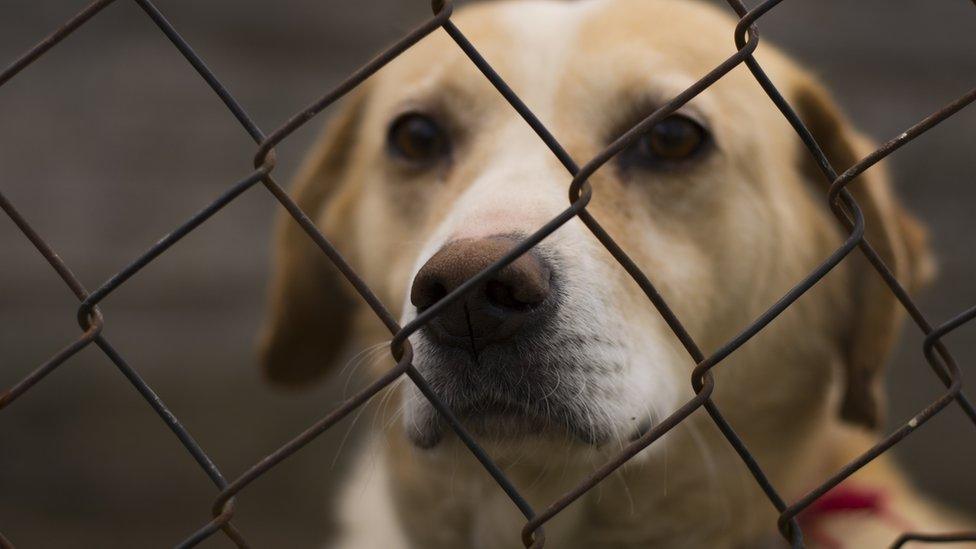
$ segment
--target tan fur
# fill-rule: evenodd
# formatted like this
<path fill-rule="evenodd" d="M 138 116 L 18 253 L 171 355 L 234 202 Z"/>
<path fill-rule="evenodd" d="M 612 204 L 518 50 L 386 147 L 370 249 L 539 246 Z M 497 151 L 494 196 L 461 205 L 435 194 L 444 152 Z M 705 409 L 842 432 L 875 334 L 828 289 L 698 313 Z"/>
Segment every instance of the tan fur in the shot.
<path fill-rule="evenodd" d="M 311 156 L 295 188 L 300 204 L 393 311 L 407 322 L 415 314 L 405 297 L 418 267 L 449 239 L 533 231 L 566 207 L 567 172 L 444 32 L 434 34 L 393 62 L 348 99 Z M 825 205 L 827 182 L 811 162 L 795 134 L 744 67 L 738 67 L 683 109 L 708 121 L 718 149 L 693 168 L 627 181 L 610 162 L 590 179 L 595 195 L 588 209 L 647 274 L 707 355 L 736 335 L 841 245 L 845 235 Z M 458 26 L 579 162 L 589 159 L 634 121 L 634 104 L 665 102 L 733 53 L 731 17 L 690 0 L 598 0 L 586 2 L 489 2 L 461 10 L 454 18 Z M 877 426 L 881 409 L 877 394 L 880 367 L 897 334 L 900 306 L 857 251 L 772 323 L 716 368 L 716 402 L 786 498 L 797 498 L 854 456 L 851 440 L 866 440 L 858 426 Z M 699 411 L 545 526 L 550 547 L 756 547 L 775 542 L 775 511 L 710 420 Z M 408 382 L 394 399 L 341 500 L 348 529 L 340 547 L 517 547 L 524 518 L 454 438 L 429 451 L 416 448 L 406 438 L 397 408 L 417 404 Z M 592 379 L 611 395 L 581 392 L 620 434 L 629 415 L 648 413 L 658 421 L 692 396 L 689 378 L 693 363 L 631 278 L 575 219 L 542 243 L 571 257 L 578 281 L 569 300 L 582 311 L 566 321 L 592 346 L 602 333 L 618 339 L 598 352 L 622 362 L 620 379 Z M 323 373 L 344 347 L 359 348 L 389 337 L 301 230 L 284 220 L 279 230 L 271 319 L 263 349 L 269 377 L 295 385 Z M 617 451 L 622 442 L 596 448 L 546 437 L 484 443 L 536 509 L 544 508 Z M 865 215 L 868 239 L 906 287 L 917 287 L 931 272 L 922 228 L 896 201 L 882 166 L 873 167 L 849 186 Z M 802 116 L 839 173 L 869 152 L 873 145 L 853 130 L 814 79 L 764 41 L 756 57 Z M 385 127 L 397 113 L 418 108 L 451 113 L 459 135 L 450 166 L 422 177 L 403 175 L 384 156 Z M 937 531 L 956 525 L 909 488 L 886 456 L 865 470 L 859 482 L 896 491 L 899 509 L 920 530 Z M 887 530 L 848 547 L 882 547 L 894 537 Z M 374 374 L 392 364 L 380 361 Z"/>

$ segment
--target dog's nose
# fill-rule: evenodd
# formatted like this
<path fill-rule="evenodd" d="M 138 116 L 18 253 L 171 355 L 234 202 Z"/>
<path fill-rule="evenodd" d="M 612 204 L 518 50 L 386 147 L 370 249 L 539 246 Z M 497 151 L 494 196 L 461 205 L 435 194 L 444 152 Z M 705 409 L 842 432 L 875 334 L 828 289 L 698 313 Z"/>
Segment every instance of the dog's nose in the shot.
<path fill-rule="evenodd" d="M 477 352 L 489 344 L 510 338 L 530 319 L 541 316 L 550 297 L 551 268 L 533 248 L 468 292 L 445 309 L 431 321 L 429 334 L 441 342 Z M 518 241 L 508 235 L 484 238 L 457 240 L 446 245 L 423 266 L 415 277 L 411 291 L 411 301 L 420 313 L 513 249 Z"/>

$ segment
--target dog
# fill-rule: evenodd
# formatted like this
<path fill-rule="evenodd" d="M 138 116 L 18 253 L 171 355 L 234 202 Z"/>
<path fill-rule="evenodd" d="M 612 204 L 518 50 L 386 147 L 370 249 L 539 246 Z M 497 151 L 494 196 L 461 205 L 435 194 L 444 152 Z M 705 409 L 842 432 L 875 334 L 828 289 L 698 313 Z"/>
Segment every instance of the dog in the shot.
<path fill-rule="evenodd" d="M 537 510 L 544 508 L 694 395 L 689 379 L 694 361 L 636 283 L 576 217 L 447 308 L 410 338 L 417 370 Z M 294 190 L 298 203 L 405 325 L 568 207 L 569 172 L 445 32 L 438 31 L 411 48 L 346 97 L 302 169 Z M 650 279 L 705 354 L 733 338 L 839 247 L 848 234 L 828 210 L 825 176 L 744 65 L 740 66 L 648 131 L 591 176 L 591 213 Z M 459 9 L 452 20 L 577 161 L 589 158 L 731 55 L 735 19 L 714 7 L 691 0 L 497 0 Z M 878 389 L 882 363 L 898 334 L 901 307 L 866 260 L 856 250 L 807 293 L 714 369 L 714 401 L 784 497 L 796 500 L 875 442 L 883 405 Z M 335 546 L 346 548 L 519 548 L 524 517 L 409 380 L 389 390 L 381 428 L 371 435 L 339 501 L 343 529 Z M 711 420 L 699 410 L 545 525 L 547 546 L 559 548 L 747 548 L 784 546 L 776 530 L 777 513 Z M 283 216 L 278 231 L 269 320 L 261 350 L 269 379 L 288 386 L 306 385 L 341 364 L 345 350 L 387 340 L 390 334 L 297 224 Z M 808 547 L 884 548 L 904 530 L 939 532 L 960 529 L 969 523 L 916 492 L 884 455 L 799 516 Z M 915 289 L 931 276 L 932 266 L 923 228 L 896 199 L 883 166 L 872 167 L 849 186 L 866 219 L 866 236 L 905 287 Z M 764 41 L 755 55 L 840 172 L 875 148 L 852 127 L 814 76 Z M 374 375 L 392 367 L 392 361 L 377 361 Z"/>

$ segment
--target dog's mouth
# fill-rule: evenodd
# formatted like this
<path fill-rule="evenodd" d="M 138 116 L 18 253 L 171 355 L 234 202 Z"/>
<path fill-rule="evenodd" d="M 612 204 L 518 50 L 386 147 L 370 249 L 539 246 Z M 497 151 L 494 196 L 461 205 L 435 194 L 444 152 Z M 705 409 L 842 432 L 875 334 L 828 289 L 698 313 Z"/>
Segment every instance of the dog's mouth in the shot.
<path fill-rule="evenodd" d="M 463 345 L 445 339 L 427 326 L 413 337 L 415 365 L 445 409 L 440 410 L 412 384 L 406 385 L 404 423 L 409 439 L 420 448 L 434 448 L 460 427 L 480 442 L 498 443 L 501 447 L 568 442 L 598 448 L 612 441 L 623 443 L 639 438 L 653 425 L 650 416 L 622 412 L 627 407 L 620 379 L 621 365 L 607 360 L 608 353 L 599 353 L 596 346 L 612 347 L 612 338 L 589 337 L 561 328 L 559 322 L 540 322 L 525 327 L 512 337 L 483 346 Z"/>
<path fill-rule="evenodd" d="M 447 404 L 454 419 L 469 433 L 484 441 L 499 442 L 522 441 L 528 439 L 574 440 L 588 445 L 599 446 L 609 439 L 608 433 L 584 419 L 575 407 L 555 401 L 546 403 L 517 403 L 508 399 L 480 397 L 461 403 L 452 398 L 453 404 Z M 438 445 L 451 430 L 450 420 L 426 402 L 420 406 L 425 410 L 418 415 L 425 416 L 423 421 L 408 424 L 408 433 L 415 444 L 423 448 L 431 448 Z"/>
<path fill-rule="evenodd" d="M 593 398 L 581 389 L 588 386 L 579 370 L 578 357 L 564 360 L 543 351 L 517 353 L 485 351 L 475 361 L 468 353 L 436 345 L 428 346 L 429 340 L 418 345 L 418 368 L 456 422 L 479 441 L 523 443 L 527 441 L 573 441 L 598 448 L 611 440 L 615 432 L 626 436 L 626 432 L 606 423 L 606 415 L 597 411 Z M 405 428 L 412 442 L 422 448 L 434 448 L 452 432 L 451 418 L 442 413 L 414 388 L 406 396 Z M 649 420 L 634 418 L 631 430 L 635 439 L 649 427 Z M 534 359 L 526 361 L 527 355 Z"/>

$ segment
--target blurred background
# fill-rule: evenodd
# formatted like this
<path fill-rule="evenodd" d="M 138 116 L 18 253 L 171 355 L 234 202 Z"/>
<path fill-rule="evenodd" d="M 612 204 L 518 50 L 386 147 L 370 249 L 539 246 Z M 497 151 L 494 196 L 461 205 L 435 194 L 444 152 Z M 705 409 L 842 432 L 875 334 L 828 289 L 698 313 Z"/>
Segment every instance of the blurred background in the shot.
<path fill-rule="evenodd" d="M 248 174 L 255 146 L 206 85 L 134 3 L 118 1 L 0 90 L 0 187 L 90 289 L 97 286 L 237 180 Z M 108 320 L 105 335 L 163 399 L 231 479 L 325 414 L 340 400 L 341 383 L 326 384 L 306 393 L 283 393 L 262 383 L 252 343 L 261 320 L 269 262 L 269 230 L 276 203 L 259 185 L 244 195 L 109 297 L 102 305 Z M 205 522 L 216 490 L 160 420 L 100 351 L 88 348 L 0 414 L 0 530 L 21 547 L 163 547 L 173 545 Z M 976 10 L 969 0 L 785 2 L 760 22 L 763 38 L 777 42 L 820 74 L 855 122 L 875 138 L 888 139 L 973 86 L 976 73 Z M 429 15 L 427 1 L 382 0 L 158 1 L 162 10 L 266 131 L 274 128 Z M 938 323 L 976 302 L 974 146 L 976 113 L 969 109 L 895 154 L 891 162 L 899 189 L 929 228 L 942 271 L 937 282 L 920 300 L 923 311 Z M 9 387 L 77 336 L 76 300 L 6 216 L 0 217 L 0 387 Z M 338 477 L 334 457 L 349 423 L 344 423 L 247 488 L 240 500 L 237 523 L 257 546 L 311 547 L 328 532 L 325 495 Z M 896 454 L 921 484 L 951 503 L 976 511 L 972 465 L 976 456 L 976 433 L 954 406 L 897 447 Z M 84 0 L 5 0 L 0 7 L 0 67 L 8 64 L 84 6 Z M 909 330 L 889 368 L 890 422 L 904 421 L 937 395 L 941 388 L 922 360 L 919 336 Z M 279 147 L 279 181 L 286 182 L 322 123 L 312 122 Z M 976 356 L 976 337 L 970 326 L 947 338 L 965 371 Z M 216 535 L 205 546 L 230 546 Z"/>

